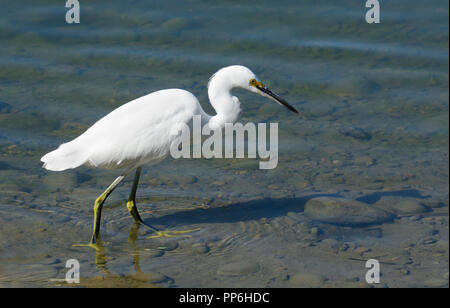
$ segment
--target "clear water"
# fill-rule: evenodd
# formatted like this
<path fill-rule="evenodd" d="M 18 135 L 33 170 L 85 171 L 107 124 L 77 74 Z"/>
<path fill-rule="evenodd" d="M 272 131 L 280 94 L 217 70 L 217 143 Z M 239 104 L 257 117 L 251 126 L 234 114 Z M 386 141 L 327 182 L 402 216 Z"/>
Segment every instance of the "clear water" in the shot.
<path fill-rule="evenodd" d="M 66 277 L 65 261 L 74 257 L 81 262 L 81 286 L 279 287 L 300 286 L 298 272 L 326 277 L 323 286 L 366 286 L 364 260 L 374 256 L 382 262 L 383 287 L 448 285 L 449 83 L 449 13 L 447 1 L 382 1 L 380 24 L 366 24 L 364 2 L 342 1 L 261 1 L 242 4 L 237 1 L 116 1 L 81 2 L 81 24 L 66 25 L 64 4 L 60 1 L 42 1 L 1 1 L 0 19 L 0 286 L 67 286 L 54 280 Z M 243 63 L 301 112 L 300 118 L 265 99 L 236 90 L 244 109 L 241 122 L 279 122 L 279 165 L 272 171 L 258 170 L 258 160 L 167 160 L 160 165 L 145 169 L 138 193 L 138 205 L 146 222 L 162 228 L 182 230 L 201 227 L 189 237 L 156 240 L 146 238 L 152 234 L 143 227 L 136 231 L 125 206 L 131 178 L 114 193 L 105 205 L 102 228 L 104 249 L 96 250 L 71 246 L 88 242 L 91 233 L 93 201 L 120 172 L 85 168 L 59 173 L 43 171 L 39 160 L 42 155 L 83 132 L 98 119 L 121 104 L 155 90 L 177 87 L 191 90 L 211 113 L 206 94 L 207 79 L 220 67 Z M 302 212 L 306 199 L 321 195 L 339 196 L 375 204 L 384 197 L 422 202 L 429 210 L 415 215 L 401 215 L 392 222 L 368 227 L 340 227 L 311 220 Z"/>

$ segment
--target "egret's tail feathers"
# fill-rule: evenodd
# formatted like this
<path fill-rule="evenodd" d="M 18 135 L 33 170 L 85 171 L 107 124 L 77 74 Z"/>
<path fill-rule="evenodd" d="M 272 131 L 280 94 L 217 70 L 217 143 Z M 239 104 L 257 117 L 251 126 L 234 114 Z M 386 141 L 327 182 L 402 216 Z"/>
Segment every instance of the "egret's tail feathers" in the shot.
<path fill-rule="evenodd" d="M 53 151 L 48 153 L 41 158 L 41 162 L 43 162 L 43 168 L 53 171 L 61 171 L 78 167 L 84 164 L 87 160 L 86 156 L 83 150 L 78 149 L 74 147 L 69 143 L 59 145 L 59 148 Z"/>

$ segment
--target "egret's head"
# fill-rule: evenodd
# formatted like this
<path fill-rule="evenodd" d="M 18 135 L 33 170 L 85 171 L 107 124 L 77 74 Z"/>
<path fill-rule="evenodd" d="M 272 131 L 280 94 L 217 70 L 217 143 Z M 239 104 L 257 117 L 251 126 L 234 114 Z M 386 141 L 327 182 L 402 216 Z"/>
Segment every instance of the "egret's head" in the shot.
<path fill-rule="evenodd" d="M 293 112 L 298 113 L 298 111 L 293 107 L 285 100 L 276 94 L 274 93 L 261 83 L 256 77 L 253 77 L 248 80 L 248 84 L 246 88 L 253 92 L 261 95 L 270 99 L 283 106 L 284 106 Z"/>
<path fill-rule="evenodd" d="M 298 111 L 294 108 L 281 97 L 271 91 L 261 83 L 253 72 L 245 66 L 238 65 L 234 65 L 223 68 L 211 77 L 208 87 L 209 89 L 209 96 L 212 103 L 215 95 L 220 95 L 222 90 L 228 91 L 235 87 L 243 88 L 268 98 L 287 108 L 293 112 L 298 113 Z"/>

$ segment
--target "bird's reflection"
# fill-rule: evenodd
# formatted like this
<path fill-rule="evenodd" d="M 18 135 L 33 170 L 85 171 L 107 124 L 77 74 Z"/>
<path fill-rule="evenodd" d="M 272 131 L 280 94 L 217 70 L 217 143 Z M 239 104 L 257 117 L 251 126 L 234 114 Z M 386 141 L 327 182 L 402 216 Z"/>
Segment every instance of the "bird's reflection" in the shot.
<path fill-rule="evenodd" d="M 97 268 L 102 275 L 95 277 L 89 277 L 85 278 L 81 277 L 81 281 L 80 286 L 89 287 L 160 287 L 160 285 L 154 283 L 155 279 L 154 274 L 147 274 L 142 271 L 140 265 L 140 249 L 136 242 L 137 241 L 140 224 L 138 223 L 134 223 L 130 230 L 128 238 L 128 243 L 132 249 L 132 257 L 135 274 L 129 275 L 120 275 L 114 274 L 108 269 L 106 250 L 103 242 L 100 237 L 95 244 L 88 245 L 95 249 L 95 264 Z"/>
<path fill-rule="evenodd" d="M 138 232 L 141 224 L 139 223 L 134 223 L 130 230 L 128 239 L 128 243 L 132 246 L 133 250 L 133 263 L 136 274 L 135 275 L 141 278 L 145 278 L 145 274 L 142 271 L 140 265 L 140 250 L 137 244 L 136 245 L 136 241 L 138 237 Z"/>

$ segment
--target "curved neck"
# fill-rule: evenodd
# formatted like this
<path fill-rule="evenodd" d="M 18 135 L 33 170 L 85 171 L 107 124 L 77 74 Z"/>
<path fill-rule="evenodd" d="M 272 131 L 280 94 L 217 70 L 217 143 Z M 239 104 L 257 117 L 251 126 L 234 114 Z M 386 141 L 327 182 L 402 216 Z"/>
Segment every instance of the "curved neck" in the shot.
<path fill-rule="evenodd" d="M 213 128 L 223 127 L 225 123 L 232 123 L 236 122 L 241 111 L 239 101 L 236 97 L 231 95 L 231 91 L 235 86 L 226 76 L 218 75 L 214 75 L 211 79 L 208 88 L 208 96 L 211 104 L 215 110 L 217 114 L 210 119 L 210 126 Z"/>

